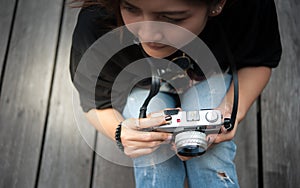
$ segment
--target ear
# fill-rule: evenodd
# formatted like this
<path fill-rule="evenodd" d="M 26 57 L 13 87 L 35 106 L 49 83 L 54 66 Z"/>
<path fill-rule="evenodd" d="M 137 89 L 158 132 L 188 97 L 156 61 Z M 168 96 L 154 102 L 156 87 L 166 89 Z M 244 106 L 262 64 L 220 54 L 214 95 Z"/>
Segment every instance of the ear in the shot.
<path fill-rule="evenodd" d="M 209 16 L 211 16 L 211 17 L 219 15 L 222 11 L 225 5 L 226 1 L 227 0 L 220 0 L 217 4 L 212 6 L 210 9 Z"/>

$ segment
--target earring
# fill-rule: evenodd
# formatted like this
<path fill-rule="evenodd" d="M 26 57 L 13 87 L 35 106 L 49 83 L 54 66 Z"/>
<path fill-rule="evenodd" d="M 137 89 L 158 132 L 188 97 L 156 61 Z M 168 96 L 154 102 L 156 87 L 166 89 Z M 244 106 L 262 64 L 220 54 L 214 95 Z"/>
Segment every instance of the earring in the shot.
<path fill-rule="evenodd" d="M 221 6 L 219 6 L 216 10 L 212 10 L 211 13 L 211 14 L 215 14 L 221 11 L 223 7 Z"/>

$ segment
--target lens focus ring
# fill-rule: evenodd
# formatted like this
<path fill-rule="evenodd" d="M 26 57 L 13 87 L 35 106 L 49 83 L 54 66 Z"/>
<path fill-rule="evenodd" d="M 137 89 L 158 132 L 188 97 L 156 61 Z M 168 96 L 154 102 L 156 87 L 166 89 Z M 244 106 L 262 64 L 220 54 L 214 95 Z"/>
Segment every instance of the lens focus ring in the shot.
<path fill-rule="evenodd" d="M 198 131 L 184 131 L 186 132 L 181 132 L 175 135 L 175 142 L 177 150 L 178 151 L 179 151 L 185 156 L 194 156 L 203 154 L 206 151 L 207 147 L 206 134 Z"/>

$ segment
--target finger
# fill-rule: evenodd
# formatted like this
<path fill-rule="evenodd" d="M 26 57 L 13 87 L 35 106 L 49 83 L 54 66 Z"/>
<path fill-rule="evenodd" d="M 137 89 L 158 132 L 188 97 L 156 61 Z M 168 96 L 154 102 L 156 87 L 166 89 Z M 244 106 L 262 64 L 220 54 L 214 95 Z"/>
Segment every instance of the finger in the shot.
<path fill-rule="evenodd" d="M 134 130 L 126 128 L 124 128 L 121 135 L 122 143 L 124 142 L 125 143 L 129 141 L 148 142 L 159 141 L 163 141 L 170 142 L 172 139 L 172 135 L 171 133 L 159 132 L 146 132 Z"/>
<path fill-rule="evenodd" d="M 124 147 L 129 147 L 135 149 L 150 148 L 152 148 L 160 146 L 161 144 L 165 144 L 168 142 L 164 141 L 157 141 L 145 142 L 133 141 L 129 141 L 123 144 Z"/>
<path fill-rule="evenodd" d="M 146 132 L 143 134 L 141 134 L 137 137 L 138 141 L 150 142 L 155 141 L 167 141 L 165 142 L 171 141 L 173 136 L 172 135 L 171 133 L 159 132 Z"/>
<path fill-rule="evenodd" d="M 208 144 L 208 146 L 212 144 L 213 143 L 215 143 L 215 141 L 218 136 L 218 134 L 209 134 L 208 136 L 207 134 L 206 140 Z"/>
<path fill-rule="evenodd" d="M 131 118 L 124 120 L 122 123 L 122 127 L 125 127 L 130 129 L 137 130 L 140 128 L 140 119 L 136 118 Z"/>
<path fill-rule="evenodd" d="M 162 125 L 167 123 L 167 122 L 171 120 L 172 117 L 168 115 L 167 116 L 165 115 L 161 115 L 163 116 L 151 117 L 147 118 L 143 118 L 139 120 L 139 127 L 142 129 L 149 128 Z"/>
<path fill-rule="evenodd" d="M 131 148 L 129 147 L 124 149 L 124 153 L 128 156 L 132 158 L 134 158 L 145 155 L 149 154 L 153 152 L 159 148 L 159 145 L 158 147 L 150 148 L 145 148 L 137 149 Z"/>
<path fill-rule="evenodd" d="M 139 118 L 140 119 L 132 118 L 126 119 L 126 120 L 122 122 L 122 126 L 135 130 L 137 130 L 149 128 L 162 125 L 167 123 L 167 122 L 171 120 L 172 117 L 169 115 L 163 115 L 155 117 Z"/>
<path fill-rule="evenodd" d="M 164 110 L 161 110 L 163 111 L 149 113 L 147 116 L 148 118 L 155 117 L 164 116 L 165 114 L 164 115 Z"/>
<path fill-rule="evenodd" d="M 221 129 L 222 130 L 220 134 L 218 134 L 214 142 L 214 143 L 218 143 L 231 140 L 234 138 L 236 131 L 237 127 L 237 123 L 234 127 L 234 129 L 230 131 L 228 131 L 224 128 L 225 130 L 224 131 Z"/>
<path fill-rule="evenodd" d="M 226 133 L 229 131 L 223 126 L 221 126 L 221 133 L 227 134 Z"/>

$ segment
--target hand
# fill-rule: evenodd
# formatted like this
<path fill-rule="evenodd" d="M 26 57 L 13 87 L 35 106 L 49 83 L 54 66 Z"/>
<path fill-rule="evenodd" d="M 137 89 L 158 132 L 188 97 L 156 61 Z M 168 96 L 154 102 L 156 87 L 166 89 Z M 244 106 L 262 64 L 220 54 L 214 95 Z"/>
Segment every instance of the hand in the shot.
<path fill-rule="evenodd" d="M 161 144 L 165 144 L 170 142 L 172 138 L 172 134 L 163 132 L 154 132 L 139 131 L 142 129 L 149 128 L 165 124 L 169 121 L 171 117 L 167 116 L 162 113 L 155 113 L 150 115 L 146 118 L 142 118 L 138 119 L 134 118 L 127 119 L 124 121 L 122 123 L 121 140 L 124 147 L 124 153 L 128 156 L 132 158 L 138 157 L 144 155 L 149 154 L 156 150 Z"/>
<path fill-rule="evenodd" d="M 237 116 L 234 126 L 234 128 L 230 131 L 228 131 L 223 125 L 221 128 L 221 133 L 217 134 L 214 139 L 214 143 L 220 143 L 226 141 L 232 140 L 234 137 L 237 130 L 239 115 L 238 113 Z M 219 109 L 223 115 L 223 118 L 230 118 L 231 116 L 232 109 L 232 105 L 227 103 L 223 104 L 221 104 L 221 106 L 216 109 Z M 212 135 L 207 135 L 210 136 L 214 136 Z"/>

